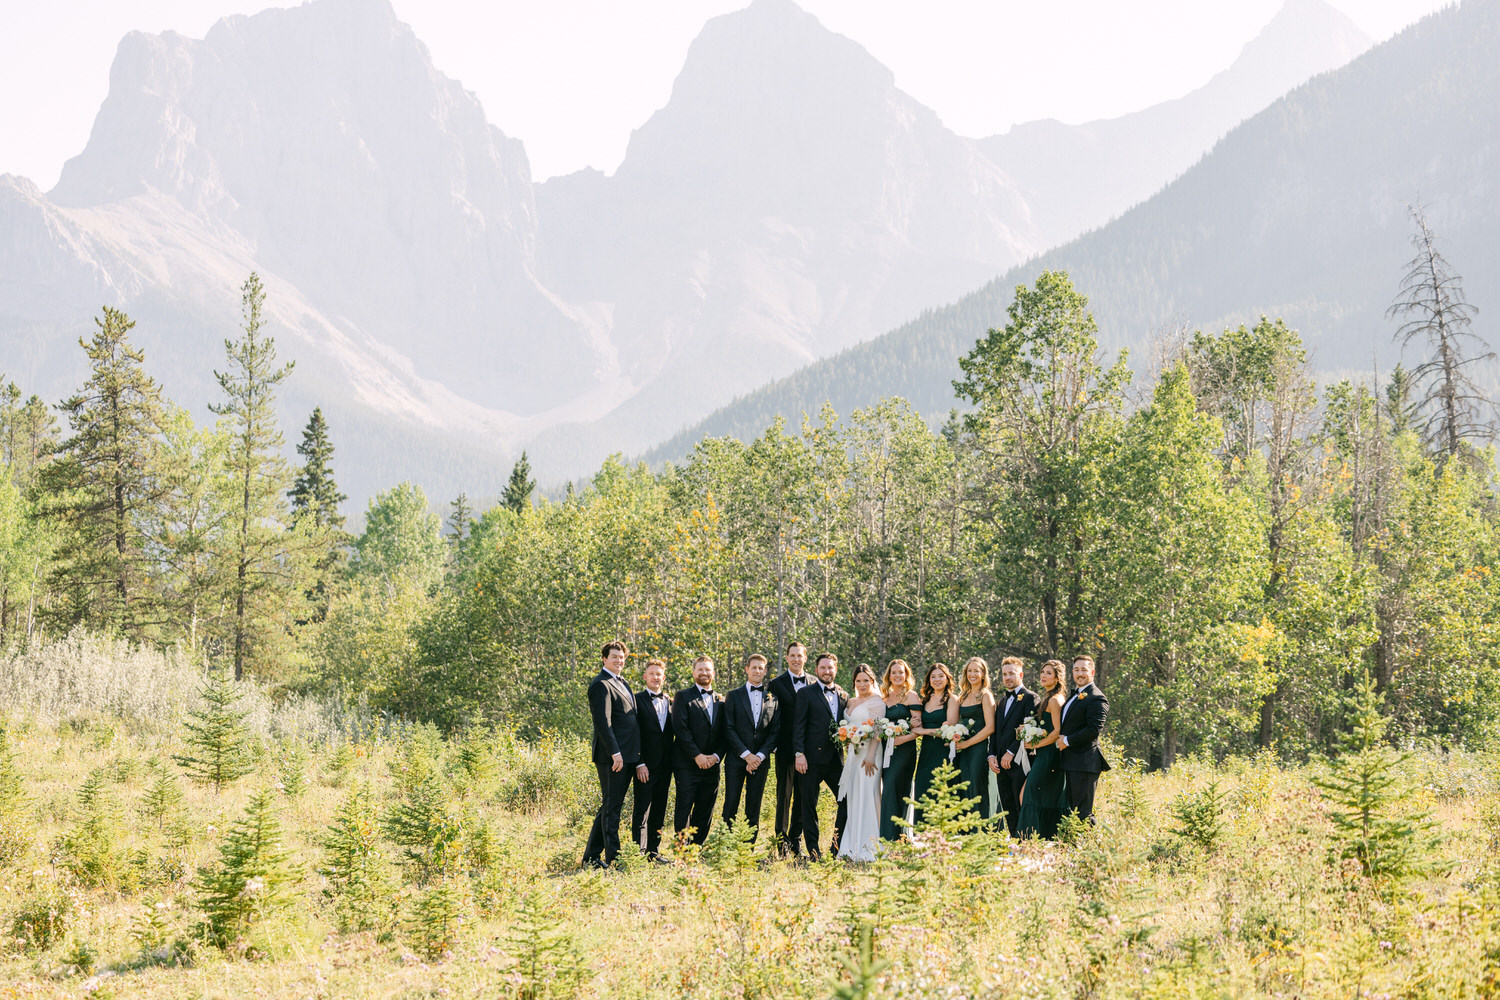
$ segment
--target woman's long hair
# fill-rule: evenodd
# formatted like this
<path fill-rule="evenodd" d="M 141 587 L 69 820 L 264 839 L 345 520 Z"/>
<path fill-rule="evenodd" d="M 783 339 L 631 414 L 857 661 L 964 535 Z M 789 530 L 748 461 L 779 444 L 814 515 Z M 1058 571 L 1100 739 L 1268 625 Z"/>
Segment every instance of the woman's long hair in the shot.
<path fill-rule="evenodd" d="M 893 690 L 893 683 L 891 679 L 893 669 L 898 666 L 904 669 L 905 680 L 901 687 L 904 696 L 913 691 L 913 673 L 909 665 L 902 659 L 893 659 L 890 663 L 889 663 L 881 680 L 882 691 L 888 694 Z"/>
<path fill-rule="evenodd" d="M 924 707 L 934 694 L 934 690 L 931 681 L 934 673 L 941 671 L 947 679 L 947 683 L 944 689 L 945 700 L 954 696 L 954 685 L 952 673 L 946 665 L 940 662 L 935 662 L 929 667 L 924 676 L 921 691 L 922 702 Z"/>
<path fill-rule="evenodd" d="M 987 690 L 991 687 L 991 679 L 989 665 L 982 657 L 974 656 L 966 663 L 961 675 L 959 695 L 961 703 L 968 697 L 971 692 Z M 978 686 L 971 686 L 968 679 L 969 667 L 977 663 L 982 667 L 982 678 Z"/>
<path fill-rule="evenodd" d="M 1066 693 L 1065 672 L 1066 668 L 1062 661 L 1055 659 L 1050 659 L 1042 664 L 1038 676 L 1038 686 L 1042 687 L 1041 674 L 1051 667 L 1056 682 L 1053 687 L 1043 689 L 1039 701 L 1037 711 L 1038 716 L 1044 713 L 1053 696 Z"/>

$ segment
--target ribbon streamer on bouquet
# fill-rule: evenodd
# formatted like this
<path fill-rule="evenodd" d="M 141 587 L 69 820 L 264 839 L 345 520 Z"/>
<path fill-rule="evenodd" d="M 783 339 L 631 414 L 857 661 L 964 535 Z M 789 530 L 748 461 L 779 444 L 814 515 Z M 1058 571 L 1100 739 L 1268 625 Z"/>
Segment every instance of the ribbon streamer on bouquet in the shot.
<path fill-rule="evenodd" d="M 957 745 L 957 740 L 951 740 L 948 757 L 949 761 L 954 761 L 956 759 Z"/>
<path fill-rule="evenodd" d="M 1030 766 L 1029 761 L 1029 754 L 1024 744 L 1025 743 L 1021 743 L 1016 756 L 1019 761 L 1020 767 L 1023 775 L 1029 775 Z"/>
<path fill-rule="evenodd" d="M 892 761 L 894 751 L 896 747 L 895 737 L 886 738 L 885 745 L 885 752 L 882 765 L 883 768 L 889 768 Z"/>

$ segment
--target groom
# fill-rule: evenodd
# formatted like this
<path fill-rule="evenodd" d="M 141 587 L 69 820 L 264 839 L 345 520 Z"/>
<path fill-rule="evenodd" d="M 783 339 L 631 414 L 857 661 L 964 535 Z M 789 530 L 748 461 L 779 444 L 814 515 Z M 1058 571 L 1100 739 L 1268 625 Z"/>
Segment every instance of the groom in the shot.
<path fill-rule="evenodd" d="M 822 784 L 827 785 L 837 798 L 840 778 L 844 763 L 844 751 L 833 735 L 834 725 L 844 717 L 847 699 L 844 692 L 834 684 L 838 666 L 837 656 L 823 652 L 816 661 L 817 683 L 807 685 L 798 693 L 795 704 L 792 738 L 802 801 L 802 825 L 808 856 L 813 861 L 820 859 L 818 815 L 818 802 Z M 847 819 L 847 803 L 838 800 L 833 845 L 836 849 Z"/>
<path fill-rule="evenodd" d="M 1095 788 L 1100 772 L 1110 769 L 1097 745 L 1108 716 L 1108 702 L 1103 692 L 1094 684 L 1095 662 L 1088 654 L 1075 657 L 1072 667 L 1075 691 L 1062 708 L 1059 730 L 1060 766 L 1066 772 L 1069 806 L 1081 821 L 1092 822 Z"/>

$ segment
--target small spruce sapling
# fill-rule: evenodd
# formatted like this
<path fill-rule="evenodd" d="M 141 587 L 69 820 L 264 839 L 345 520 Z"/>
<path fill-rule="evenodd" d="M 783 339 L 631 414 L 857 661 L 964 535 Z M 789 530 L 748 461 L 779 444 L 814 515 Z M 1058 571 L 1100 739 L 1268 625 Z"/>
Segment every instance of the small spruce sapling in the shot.
<path fill-rule="evenodd" d="M 253 796 L 243 816 L 228 830 L 220 847 L 218 863 L 200 870 L 196 886 L 210 941 L 223 948 L 231 945 L 259 921 L 288 912 L 293 904 L 291 891 L 302 875 L 283 839 L 281 827 L 274 805 L 274 792 L 265 788 Z"/>
<path fill-rule="evenodd" d="M 217 794 L 226 785 L 251 772 L 254 768 L 249 733 L 243 722 L 247 713 L 234 708 L 240 697 L 225 676 L 216 673 L 211 675 L 200 693 L 205 703 L 202 708 L 192 711 L 185 723 L 188 752 L 174 756 L 174 760 L 198 783 L 213 785 Z"/>

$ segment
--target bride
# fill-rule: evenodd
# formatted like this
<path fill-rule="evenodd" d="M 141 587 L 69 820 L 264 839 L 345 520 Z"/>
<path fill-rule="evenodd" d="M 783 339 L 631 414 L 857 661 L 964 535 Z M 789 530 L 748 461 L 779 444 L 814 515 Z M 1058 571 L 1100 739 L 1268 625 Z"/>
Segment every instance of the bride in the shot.
<path fill-rule="evenodd" d="M 878 762 L 884 747 L 884 740 L 870 739 L 859 749 L 848 752 L 839 784 L 839 799 L 847 802 L 847 818 L 837 856 L 860 862 L 876 860 L 880 831 L 881 777 Z M 873 668 L 863 662 L 855 668 L 853 679 L 855 694 L 847 703 L 845 717 L 856 725 L 884 717 L 886 708 Z"/>

